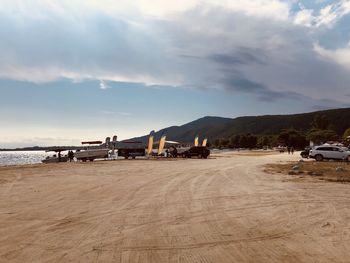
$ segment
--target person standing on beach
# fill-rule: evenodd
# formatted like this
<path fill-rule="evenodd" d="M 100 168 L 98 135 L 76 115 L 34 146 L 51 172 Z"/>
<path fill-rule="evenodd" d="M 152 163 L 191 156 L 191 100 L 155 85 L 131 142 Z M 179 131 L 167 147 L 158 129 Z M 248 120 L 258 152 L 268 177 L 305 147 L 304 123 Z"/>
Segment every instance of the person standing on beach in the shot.
<path fill-rule="evenodd" d="M 68 154 L 69 162 L 73 162 L 74 155 L 73 151 L 69 150 L 71 151 L 68 151 Z"/>
<path fill-rule="evenodd" d="M 291 148 L 292 147 L 288 146 L 287 147 L 288 154 L 292 153 L 291 152 Z"/>
<path fill-rule="evenodd" d="M 291 149 L 291 153 L 294 154 L 294 147 L 292 145 Z"/>

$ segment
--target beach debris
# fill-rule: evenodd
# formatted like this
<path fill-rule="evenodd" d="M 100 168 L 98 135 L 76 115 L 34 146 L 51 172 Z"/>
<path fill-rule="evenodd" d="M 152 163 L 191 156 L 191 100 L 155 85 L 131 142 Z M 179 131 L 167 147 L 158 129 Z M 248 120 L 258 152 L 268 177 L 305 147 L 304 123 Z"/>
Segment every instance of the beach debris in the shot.
<path fill-rule="evenodd" d="M 322 227 L 326 227 L 331 226 L 330 222 L 327 222 L 323 224 Z"/>
<path fill-rule="evenodd" d="M 295 171 L 292 170 L 288 172 L 288 175 L 295 175 L 299 174 Z"/>
<path fill-rule="evenodd" d="M 321 172 L 308 171 L 307 174 L 311 176 L 321 176 L 324 174 Z"/>
<path fill-rule="evenodd" d="M 344 168 L 340 166 L 339 166 L 337 167 L 336 168 L 336 172 L 343 172 L 344 170 Z"/>
<path fill-rule="evenodd" d="M 298 165 L 294 165 L 292 168 L 293 171 L 298 171 L 300 168 L 300 166 Z"/>

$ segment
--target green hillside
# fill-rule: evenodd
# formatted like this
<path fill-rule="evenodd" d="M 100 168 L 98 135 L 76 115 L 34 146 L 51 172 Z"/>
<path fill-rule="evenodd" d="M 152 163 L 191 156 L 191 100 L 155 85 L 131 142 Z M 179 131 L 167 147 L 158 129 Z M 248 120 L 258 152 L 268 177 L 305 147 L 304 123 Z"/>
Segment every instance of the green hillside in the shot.
<path fill-rule="evenodd" d="M 237 134 L 250 133 L 258 135 L 277 134 L 283 129 L 292 128 L 299 130 L 307 131 L 310 127 L 310 124 L 317 114 L 328 118 L 338 134 L 343 134 L 346 129 L 350 127 L 350 108 L 346 108 L 344 109 L 339 109 L 320 111 L 308 113 L 289 115 L 267 115 L 263 116 L 241 117 L 234 119 L 228 123 L 225 130 L 220 131 L 217 135 L 218 136 L 224 137 Z"/>
<path fill-rule="evenodd" d="M 184 142 L 192 142 L 196 134 L 200 135 L 201 138 L 206 137 L 210 140 L 218 138 L 227 138 L 234 135 L 250 133 L 256 135 L 270 135 L 280 133 L 283 129 L 294 128 L 298 130 L 306 131 L 310 129 L 311 125 L 310 125 L 316 115 L 324 116 L 329 119 L 333 127 L 339 135 L 342 135 L 346 129 L 350 127 L 350 108 L 346 108 L 342 109 L 337 109 L 320 111 L 308 113 L 288 115 L 275 115 L 253 116 L 239 117 L 234 119 L 208 116 L 180 126 L 174 126 L 157 131 L 154 135 L 157 141 L 163 134 L 166 134 L 168 139 Z M 135 139 L 141 140 L 146 143 L 149 135 L 146 135 Z"/>

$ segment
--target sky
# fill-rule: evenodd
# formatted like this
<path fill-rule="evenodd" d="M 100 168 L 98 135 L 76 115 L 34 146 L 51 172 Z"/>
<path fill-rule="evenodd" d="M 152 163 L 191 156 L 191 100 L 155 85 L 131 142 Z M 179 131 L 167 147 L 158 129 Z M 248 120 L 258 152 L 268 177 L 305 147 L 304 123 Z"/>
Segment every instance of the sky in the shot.
<path fill-rule="evenodd" d="M 133 0 L 0 0 L 0 148 L 39 145 L 78 145 L 83 140 L 102 140 L 108 136 L 118 135 L 119 140 L 141 135 L 173 125 L 180 125 L 205 116 L 235 117 L 248 115 L 287 114 L 350 106 L 350 0 L 248 0 Z"/>

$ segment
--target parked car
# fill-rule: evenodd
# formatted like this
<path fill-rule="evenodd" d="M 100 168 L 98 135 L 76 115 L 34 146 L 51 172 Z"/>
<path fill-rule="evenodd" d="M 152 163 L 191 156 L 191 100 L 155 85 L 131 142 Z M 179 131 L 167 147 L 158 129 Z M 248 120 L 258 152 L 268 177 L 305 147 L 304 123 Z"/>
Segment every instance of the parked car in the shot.
<path fill-rule="evenodd" d="M 310 150 L 309 157 L 313 158 L 317 161 L 321 161 L 324 159 L 328 159 L 343 160 L 350 161 L 350 153 L 349 149 L 337 146 L 327 145 L 322 145 L 314 148 Z"/>
<path fill-rule="evenodd" d="M 204 158 L 206 159 L 210 154 L 210 150 L 206 147 L 202 146 L 195 146 L 181 153 L 179 153 L 177 154 L 183 156 L 181 157 L 189 158 L 193 157 Z"/>
<path fill-rule="evenodd" d="M 310 148 L 308 147 L 304 149 L 300 154 L 302 158 L 309 158 Z"/>
<path fill-rule="evenodd" d="M 287 151 L 287 147 L 280 145 L 279 146 L 275 148 L 275 149 L 281 153 L 285 153 L 283 152 Z"/>

